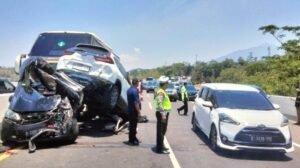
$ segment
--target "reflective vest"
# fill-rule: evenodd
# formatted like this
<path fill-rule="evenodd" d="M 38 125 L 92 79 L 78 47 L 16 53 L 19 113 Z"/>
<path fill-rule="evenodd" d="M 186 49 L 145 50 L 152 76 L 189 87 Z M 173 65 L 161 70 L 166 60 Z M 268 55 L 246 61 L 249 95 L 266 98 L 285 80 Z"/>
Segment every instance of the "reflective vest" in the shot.
<path fill-rule="evenodd" d="M 170 112 L 171 110 L 171 103 L 169 97 L 163 89 L 159 88 L 156 92 L 155 94 L 154 101 L 155 106 L 156 110 L 156 111 L 160 111 L 160 109 L 158 99 L 158 95 L 162 93 L 163 93 L 163 97 L 162 104 L 163 110 L 166 111 Z"/>
<path fill-rule="evenodd" d="M 181 97 L 182 99 L 180 100 L 184 101 L 185 99 L 184 100 L 185 97 L 188 98 L 188 94 L 185 86 L 183 85 L 181 89 Z"/>

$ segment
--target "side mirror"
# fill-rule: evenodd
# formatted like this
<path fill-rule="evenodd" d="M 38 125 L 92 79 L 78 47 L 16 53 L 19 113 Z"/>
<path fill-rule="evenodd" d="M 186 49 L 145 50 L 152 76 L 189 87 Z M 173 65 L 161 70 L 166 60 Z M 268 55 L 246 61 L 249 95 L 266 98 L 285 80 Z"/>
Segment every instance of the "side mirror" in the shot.
<path fill-rule="evenodd" d="M 212 102 L 208 101 L 205 101 L 202 103 L 204 107 L 207 107 L 211 109 L 213 108 L 213 106 Z"/>
<path fill-rule="evenodd" d="M 274 109 L 279 110 L 280 109 L 280 105 L 277 104 L 273 104 Z"/>
<path fill-rule="evenodd" d="M 26 58 L 26 54 L 21 54 L 17 56 L 15 62 L 15 73 L 18 74 L 19 74 L 20 69 L 22 62 L 22 60 Z"/>
<path fill-rule="evenodd" d="M 9 89 L 8 90 L 9 93 L 14 93 L 15 89 L 14 87 Z"/>

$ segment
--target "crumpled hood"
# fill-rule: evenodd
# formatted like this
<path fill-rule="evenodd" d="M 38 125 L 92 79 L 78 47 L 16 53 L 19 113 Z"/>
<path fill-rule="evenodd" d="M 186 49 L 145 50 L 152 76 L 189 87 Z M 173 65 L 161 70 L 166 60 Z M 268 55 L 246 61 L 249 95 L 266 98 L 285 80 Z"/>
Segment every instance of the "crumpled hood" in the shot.
<path fill-rule="evenodd" d="M 25 88 L 24 86 L 18 86 L 14 94 L 10 103 L 9 109 L 10 109 L 15 112 L 20 113 L 44 112 L 47 112 L 52 110 L 60 103 L 61 99 L 60 95 L 48 96 L 46 97 L 42 95 L 33 89 L 29 88 Z"/>
<path fill-rule="evenodd" d="M 284 116 L 277 110 L 270 110 L 266 111 L 262 110 L 256 110 L 234 109 L 220 108 L 216 110 L 219 112 L 217 113 L 224 113 L 228 115 L 233 119 L 237 121 L 246 125 L 251 125 L 256 126 L 262 124 L 272 126 L 280 126 L 281 122 L 282 124 L 283 118 Z"/>

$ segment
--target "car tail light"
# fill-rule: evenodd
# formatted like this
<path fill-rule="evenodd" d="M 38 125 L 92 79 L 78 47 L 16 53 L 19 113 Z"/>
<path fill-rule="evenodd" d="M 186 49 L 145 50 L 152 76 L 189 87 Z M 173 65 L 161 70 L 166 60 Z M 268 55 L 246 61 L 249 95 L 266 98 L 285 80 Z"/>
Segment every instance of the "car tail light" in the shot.
<path fill-rule="evenodd" d="M 112 64 L 114 64 L 114 62 L 110 56 L 109 58 L 109 56 L 104 58 L 102 57 L 94 56 L 95 60 L 98 61 L 107 63 Z"/>
<path fill-rule="evenodd" d="M 65 50 L 64 53 L 64 55 L 70 55 L 74 54 L 74 52 Z"/>

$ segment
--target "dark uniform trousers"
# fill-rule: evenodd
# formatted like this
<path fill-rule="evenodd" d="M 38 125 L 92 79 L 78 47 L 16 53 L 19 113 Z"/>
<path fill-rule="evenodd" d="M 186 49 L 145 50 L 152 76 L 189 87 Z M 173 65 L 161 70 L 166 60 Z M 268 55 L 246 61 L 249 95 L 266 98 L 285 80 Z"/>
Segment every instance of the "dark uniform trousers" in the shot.
<path fill-rule="evenodd" d="M 157 124 L 157 140 L 156 140 L 157 142 L 156 147 L 159 152 L 163 150 L 164 146 L 164 137 L 166 133 L 167 129 L 169 115 L 169 111 L 166 116 L 166 121 L 164 122 L 162 122 L 162 116 L 160 112 L 156 112 Z"/>
<path fill-rule="evenodd" d="M 188 111 L 188 100 L 186 99 L 182 102 L 184 103 L 183 106 L 182 106 L 177 110 L 181 111 L 184 110 L 184 115 L 187 115 Z"/>
<path fill-rule="evenodd" d="M 136 112 L 130 112 L 129 117 L 129 142 L 135 142 L 133 141 L 137 140 L 136 133 L 137 135 L 137 131 L 136 131 L 137 129 L 138 117 Z"/>

